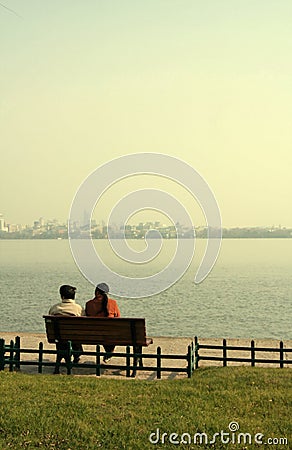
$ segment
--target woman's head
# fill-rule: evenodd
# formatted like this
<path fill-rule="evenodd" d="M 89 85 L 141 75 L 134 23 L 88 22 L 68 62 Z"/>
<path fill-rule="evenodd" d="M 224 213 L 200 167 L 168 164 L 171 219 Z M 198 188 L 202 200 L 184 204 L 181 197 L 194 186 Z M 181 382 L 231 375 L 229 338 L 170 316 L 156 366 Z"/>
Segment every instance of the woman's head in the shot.
<path fill-rule="evenodd" d="M 96 285 L 95 293 L 105 294 L 109 293 L 109 286 L 105 283 L 100 283 Z"/>
<path fill-rule="evenodd" d="M 107 293 L 109 292 L 109 288 L 107 284 L 105 283 L 100 283 L 96 286 L 95 293 L 95 297 L 98 298 L 102 298 L 102 310 L 106 318 L 109 314 L 107 306 L 108 306 L 108 298 Z"/>

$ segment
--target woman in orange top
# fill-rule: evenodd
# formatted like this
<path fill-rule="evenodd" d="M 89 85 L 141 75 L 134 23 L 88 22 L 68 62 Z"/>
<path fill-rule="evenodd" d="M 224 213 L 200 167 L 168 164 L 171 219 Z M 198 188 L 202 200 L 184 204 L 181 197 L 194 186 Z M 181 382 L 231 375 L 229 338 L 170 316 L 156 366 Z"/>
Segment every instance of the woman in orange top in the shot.
<path fill-rule="evenodd" d="M 105 283 L 101 283 L 96 286 L 95 293 L 95 298 L 87 302 L 85 309 L 86 316 L 105 317 L 113 318 L 121 316 L 117 303 L 115 300 L 108 298 L 109 286 Z M 115 346 L 113 345 L 108 345 L 103 347 L 107 353 L 113 353 Z M 106 364 L 110 360 L 111 356 L 104 356 L 103 360 Z"/>

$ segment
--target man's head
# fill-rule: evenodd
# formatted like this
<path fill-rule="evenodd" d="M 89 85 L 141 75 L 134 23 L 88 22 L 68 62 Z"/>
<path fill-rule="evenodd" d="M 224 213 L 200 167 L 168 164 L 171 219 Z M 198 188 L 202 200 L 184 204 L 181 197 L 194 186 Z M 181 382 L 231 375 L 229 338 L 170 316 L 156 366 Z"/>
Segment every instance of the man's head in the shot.
<path fill-rule="evenodd" d="M 73 287 L 69 285 L 62 285 L 60 288 L 59 292 L 62 299 L 75 299 L 75 297 L 76 287 Z"/>

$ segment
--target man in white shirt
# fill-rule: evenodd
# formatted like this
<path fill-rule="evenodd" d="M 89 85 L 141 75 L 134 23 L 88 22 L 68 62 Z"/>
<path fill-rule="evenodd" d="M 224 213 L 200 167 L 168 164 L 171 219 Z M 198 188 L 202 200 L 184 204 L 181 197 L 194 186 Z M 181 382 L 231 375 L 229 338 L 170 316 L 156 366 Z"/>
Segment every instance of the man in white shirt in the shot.
<path fill-rule="evenodd" d="M 80 305 L 75 302 L 75 298 L 76 288 L 69 285 L 62 285 L 59 290 L 62 301 L 52 306 L 49 311 L 49 315 L 56 315 L 77 316 L 81 316 L 85 315 L 85 311 Z M 59 369 L 60 363 L 63 357 L 62 354 L 57 354 L 56 363 L 54 374 L 60 374 Z M 60 342 L 56 342 L 56 349 L 62 351 L 66 350 L 68 344 Z M 82 344 L 78 344 L 72 343 L 72 350 L 74 351 L 83 352 Z M 75 355 L 73 361 L 76 365 L 79 361 L 81 352 Z"/>
<path fill-rule="evenodd" d="M 49 315 L 59 315 L 80 316 L 85 315 L 85 311 L 80 305 L 75 302 L 75 298 L 76 288 L 68 285 L 64 285 L 60 287 L 60 294 L 62 302 L 56 304 L 51 307 L 49 311 Z"/>

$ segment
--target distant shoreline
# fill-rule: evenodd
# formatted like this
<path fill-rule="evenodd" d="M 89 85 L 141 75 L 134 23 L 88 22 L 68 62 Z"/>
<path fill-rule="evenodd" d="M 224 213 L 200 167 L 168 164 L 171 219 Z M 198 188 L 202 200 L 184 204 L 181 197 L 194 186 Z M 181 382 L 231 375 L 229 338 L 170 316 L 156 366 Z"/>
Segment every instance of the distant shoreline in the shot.
<path fill-rule="evenodd" d="M 292 238 L 292 228 L 286 227 L 256 227 L 248 227 L 216 228 L 206 226 L 202 227 L 184 228 L 181 224 L 178 228 L 174 227 L 156 227 L 152 224 L 146 224 L 144 228 L 130 227 L 131 229 L 121 227 L 110 231 L 107 227 L 103 227 L 102 231 L 89 227 L 89 226 L 77 228 L 68 232 L 68 227 L 64 225 L 56 226 L 48 229 L 47 226 L 23 229 L 10 229 L 7 227 L 6 231 L 0 228 L 0 240 L 7 240 L 11 239 L 18 240 L 44 240 L 89 239 L 102 240 L 115 239 L 119 240 L 123 239 L 132 240 L 158 239 L 162 238 L 166 240 L 204 239 L 211 238 L 217 239 L 222 237 L 224 239 L 287 239 Z"/>

